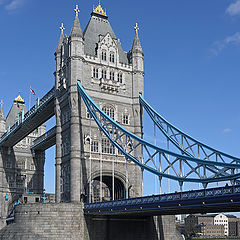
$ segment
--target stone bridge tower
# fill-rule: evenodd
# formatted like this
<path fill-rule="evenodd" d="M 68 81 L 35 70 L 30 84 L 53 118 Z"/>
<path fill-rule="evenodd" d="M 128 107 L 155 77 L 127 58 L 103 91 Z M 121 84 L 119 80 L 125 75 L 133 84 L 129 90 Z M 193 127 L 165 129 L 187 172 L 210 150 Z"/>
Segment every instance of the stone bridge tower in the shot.
<path fill-rule="evenodd" d="M 79 80 L 92 99 L 100 106 L 102 110 L 128 130 L 141 137 L 142 133 L 142 115 L 138 99 L 139 92 L 143 94 L 144 73 L 143 68 L 143 52 L 139 40 L 137 23 L 135 29 L 135 36 L 131 50 L 127 52 L 123 51 L 121 44 L 111 27 L 106 13 L 99 4 L 93 11 L 89 21 L 83 33 L 78 18 L 79 10 L 77 5 L 75 10 L 76 14 L 70 36 L 64 35 L 64 26 L 61 27 L 61 34 L 55 55 L 56 66 L 55 77 L 55 83 L 57 94 L 55 104 L 56 126 L 56 202 L 78 202 L 82 200 L 89 201 L 94 201 L 94 194 L 98 189 L 92 183 L 100 182 L 100 201 L 104 199 L 104 193 L 108 190 L 110 199 L 123 198 L 127 196 L 133 197 L 142 196 L 142 173 L 140 168 L 134 164 L 129 162 L 113 147 L 105 136 L 100 133 L 94 121 L 90 116 L 77 90 L 77 82 Z"/>
<path fill-rule="evenodd" d="M 0 230 L 6 223 L 6 218 L 9 212 L 13 209 L 14 205 L 17 201 L 25 202 L 29 201 L 22 196 L 30 193 L 34 194 L 40 202 L 40 197 L 43 192 L 44 184 L 44 175 L 45 151 L 38 151 L 33 154 L 31 147 L 34 140 L 45 133 L 45 124 L 36 129 L 26 137 L 12 147 L 1 147 L 0 152 Z M 19 95 L 15 98 L 12 106 L 6 117 L 5 116 L 3 110 L 3 104 L 1 101 L 0 114 L 0 137 L 7 132 L 27 111 L 24 99 Z"/>

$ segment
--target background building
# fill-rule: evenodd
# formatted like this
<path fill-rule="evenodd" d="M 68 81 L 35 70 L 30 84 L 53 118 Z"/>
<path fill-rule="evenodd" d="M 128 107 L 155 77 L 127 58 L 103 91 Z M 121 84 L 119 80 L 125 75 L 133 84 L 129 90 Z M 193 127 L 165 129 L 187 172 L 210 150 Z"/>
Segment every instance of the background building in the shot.
<path fill-rule="evenodd" d="M 198 235 L 207 236 L 239 236 L 240 234 L 240 219 L 233 215 L 226 215 L 221 213 L 219 214 L 209 214 L 205 215 L 199 214 L 193 215 L 191 214 L 185 218 L 184 231 L 186 236 L 194 236 Z"/>

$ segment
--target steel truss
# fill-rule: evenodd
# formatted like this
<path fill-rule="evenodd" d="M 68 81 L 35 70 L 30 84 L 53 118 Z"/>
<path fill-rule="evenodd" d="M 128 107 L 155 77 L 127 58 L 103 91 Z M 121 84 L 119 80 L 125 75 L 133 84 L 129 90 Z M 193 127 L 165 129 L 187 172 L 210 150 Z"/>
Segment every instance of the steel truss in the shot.
<path fill-rule="evenodd" d="M 240 169 L 240 160 L 232 157 L 232 162 L 218 161 L 214 161 L 209 158 L 212 156 L 205 152 L 206 153 L 206 157 L 202 159 L 194 154 L 186 154 L 187 150 L 191 149 L 196 145 L 180 148 L 181 152 L 177 153 L 166 150 L 148 142 L 128 131 L 105 114 L 93 101 L 86 92 L 78 80 L 78 91 L 86 106 L 90 114 L 95 121 L 101 131 L 118 150 L 122 154 L 129 160 L 138 165 L 142 170 L 146 170 L 158 176 L 159 179 L 166 178 L 174 180 L 179 182 L 180 186 L 185 182 L 189 182 L 202 183 L 206 187 L 208 183 L 226 181 L 234 181 L 240 177 L 240 174 L 234 174 L 235 169 Z M 199 168 L 204 167 L 204 174 L 200 174 Z M 171 138 L 169 140 L 173 138 L 177 138 L 177 134 L 170 134 Z M 185 172 L 180 171 L 185 164 Z M 199 147 L 204 153 L 204 148 Z M 143 160 L 143 156 L 147 156 L 147 158 Z M 232 174 L 226 174 L 229 170 Z M 186 136 L 186 142 L 189 140 Z M 178 146 L 177 140 L 175 145 Z M 158 127 L 161 125 L 156 123 Z M 169 168 L 172 171 L 168 171 Z"/>
<path fill-rule="evenodd" d="M 150 117 L 154 123 L 154 126 L 157 126 L 158 128 L 164 136 L 175 148 L 177 150 L 183 155 L 189 156 L 191 157 L 214 162 L 218 162 L 234 164 L 240 164 L 240 159 L 230 155 L 217 150 L 201 142 L 186 134 L 170 123 L 160 115 L 157 111 L 153 109 L 147 101 L 139 94 L 139 100 L 141 105 Z M 226 167 L 220 167 L 216 165 L 199 164 L 193 169 L 196 174 L 198 172 L 200 178 L 204 178 L 204 175 L 208 175 L 211 178 L 216 178 L 220 177 L 233 176 L 232 180 L 236 179 L 238 168 Z M 185 175 L 189 174 L 192 172 L 186 172 Z M 166 172 L 166 169 L 162 170 Z M 240 181 L 236 181 L 239 183 Z"/>

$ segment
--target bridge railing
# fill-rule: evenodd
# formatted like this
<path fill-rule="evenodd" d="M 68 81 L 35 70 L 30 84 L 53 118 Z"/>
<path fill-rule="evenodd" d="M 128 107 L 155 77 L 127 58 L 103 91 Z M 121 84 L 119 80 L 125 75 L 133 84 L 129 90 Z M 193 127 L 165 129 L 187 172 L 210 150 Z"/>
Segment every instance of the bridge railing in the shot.
<path fill-rule="evenodd" d="M 34 113 L 35 113 L 44 107 L 47 102 L 55 96 L 55 88 L 53 87 L 41 100 L 37 101 L 35 105 L 23 116 L 21 118 L 19 115 L 19 118 L 17 122 L 12 126 L 8 128 L 6 132 L 1 136 L 0 141 L 0 146 L 8 136 L 12 134 L 12 132 L 16 130 L 19 126 L 20 125 L 30 119 Z"/>
<path fill-rule="evenodd" d="M 157 203 L 160 203 L 172 201 L 181 201 L 188 200 L 201 199 L 205 200 L 208 198 L 212 197 L 212 198 L 216 197 L 223 196 L 223 197 L 227 195 L 238 194 L 240 195 L 240 185 L 235 185 L 237 186 L 229 186 L 217 188 L 206 189 L 189 191 L 183 192 L 179 192 L 167 194 L 157 195 L 127 199 L 123 199 L 112 201 L 103 202 L 91 203 L 87 203 L 83 206 L 86 211 L 88 210 L 109 209 L 107 208 L 116 207 L 127 206 Z"/>

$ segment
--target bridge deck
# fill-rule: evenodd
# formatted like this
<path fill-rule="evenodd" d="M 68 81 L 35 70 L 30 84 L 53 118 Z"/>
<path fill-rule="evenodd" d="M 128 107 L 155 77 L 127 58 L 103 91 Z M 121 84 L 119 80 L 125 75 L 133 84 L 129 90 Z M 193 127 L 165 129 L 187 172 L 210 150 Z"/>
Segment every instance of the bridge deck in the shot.
<path fill-rule="evenodd" d="M 179 192 L 170 194 L 154 195 L 146 197 L 127 199 L 105 202 L 85 204 L 84 209 L 84 213 L 87 215 L 145 215 L 151 216 L 158 215 L 187 214 L 190 213 L 212 213 L 221 211 L 230 212 L 234 212 L 239 211 L 240 207 L 240 185 L 235 186 L 228 186 L 224 187 L 184 192 Z"/>
<path fill-rule="evenodd" d="M 11 147 L 13 146 L 23 139 L 28 135 L 35 129 L 40 126 L 54 115 L 54 105 L 55 89 L 53 88 L 40 100 L 38 105 L 36 105 L 30 109 L 30 111 L 25 114 L 23 119 L 22 119 L 15 123 L 12 127 L 8 129 L 6 133 L 1 136 L 0 141 L 0 147 Z"/>
<path fill-rule="evenodd" d="M 56 144 L 56 126 L 49 130 L 49 131 L 42 135 L 38 138 L 36 140 L 35 139 L 31 148 L 33 150 L 45 150 L 51 147 Z"/>

